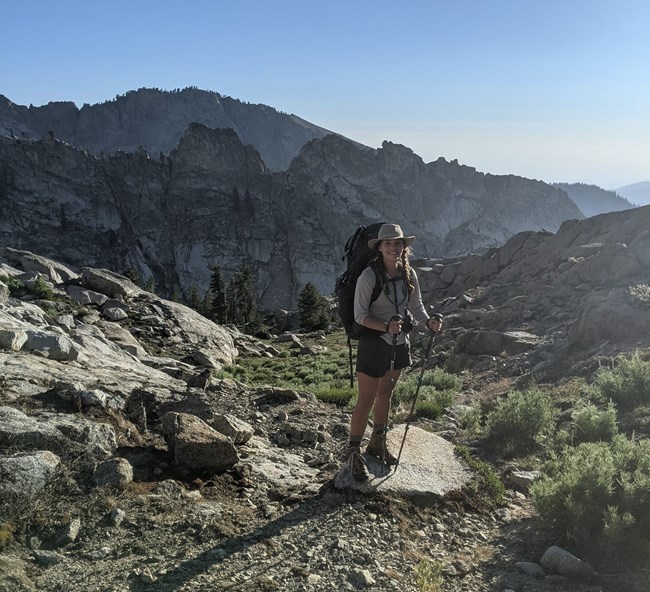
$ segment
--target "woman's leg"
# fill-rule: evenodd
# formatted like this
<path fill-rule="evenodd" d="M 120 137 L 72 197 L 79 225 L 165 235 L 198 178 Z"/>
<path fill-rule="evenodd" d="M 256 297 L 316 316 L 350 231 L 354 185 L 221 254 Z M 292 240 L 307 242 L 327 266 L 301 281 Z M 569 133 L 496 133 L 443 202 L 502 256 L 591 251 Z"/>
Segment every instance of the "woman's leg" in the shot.
<path fill-rule="evenodd" d="M 395 370 L 391 373 L 389 370 L 380 380 L 378 387 L 378 392 L 374 407 L 372 436 L 367 447 L 367 452 L 383 460 L 381 461 L 389 466 L 396 464 L 397 458 L 389 452 L 386 446 L 386 433 L 392 397 L 393 390 L 400 374 L 400 370 Z"/>
<path fill-rule="evenodd" d="M 369 474 L 367 469 L 365 460 L 360 453 L 360 447 L 366 427 L 367 420 L 375 399 L 380 378 L 371 377 L 361 372 L 357 372 L 358 388 L 358 399 L 352 414 L 350 426 L 349 444 L 346 452 L 352 477 L 357 481 L 363 482 L 369 479 Z"/>
<path fill-rule="evenodd" d="M 350 442 L 354 440 L 360 443 L 364 433 L 369 415 L 378 393 L 378 389 L 380 382 L 383 378 L 372 377 L 360 372 L 357 373 L 358 391 L 358 399 L 352 414 L 350 428 Z"/>
<path fill-rule="evenodd" d="M 388 372 L 382 377 L 378 381 L 376 393 L 376 399 L 374 407 L 373 422 L 375 426 L 383 426 L 385 430 L 388 423 L 393 390 L 402 370 L 393 370 L 392 374 Z"/>

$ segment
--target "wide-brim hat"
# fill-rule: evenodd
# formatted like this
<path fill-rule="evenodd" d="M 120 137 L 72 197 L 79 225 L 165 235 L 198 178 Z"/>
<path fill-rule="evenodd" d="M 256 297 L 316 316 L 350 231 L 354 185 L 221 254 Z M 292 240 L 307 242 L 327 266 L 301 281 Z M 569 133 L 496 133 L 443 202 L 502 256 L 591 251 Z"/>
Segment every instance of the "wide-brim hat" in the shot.
<path fill-rule="evenodd" d="M 403 232 L 400 226 L 396 224 L 383 224 L 380 228 L 376 239 L 370 239 L 367 244 L 370 249 L 375 248 L 378 243 L 383 240 L 390 240 L 403 239 L 405 248 L 409 246 L 415 241 L 415 236 L 404 236 Z"/>

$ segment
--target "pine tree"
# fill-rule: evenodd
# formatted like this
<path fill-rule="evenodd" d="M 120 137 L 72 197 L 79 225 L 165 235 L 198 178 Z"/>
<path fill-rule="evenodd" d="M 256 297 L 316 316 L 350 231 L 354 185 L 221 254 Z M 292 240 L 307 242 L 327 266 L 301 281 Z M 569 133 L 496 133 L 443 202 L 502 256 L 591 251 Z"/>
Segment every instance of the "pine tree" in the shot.
<path fill-rule="evenodd" d="M 226 296 L 227 322 L 234 324 L 238 327 L 243 329 L 256 318 L 255 289 L 251 268 L 247 262 L 243 261 L 238 268 L 233 274 L 226 290 Z"/>
<path fill-rule="evenodd" d="M 150 292 L 155 293 L 156 286 L 155 279 L 152 274 L 152 276 L 144 283 L 143 287 L 145 290 Z"/>
<path fill-rule="evenodd" d="M 330 320 L 329 306 L 325 297 L 321 295 L 315 286 L 309 281 L 303 288 L 299 294 L 298 303 L 301 330 L 311 331 L 328 328 Z"/>
<path fill-rule="evenodd" d="M 248 263 L 245 260 L 240 267 L 241 287 L 239 297 L 240 295 L 240 303 L 244 324 L 250 323 L 253 319 L 256 313 L 256 307 L 255 288 L 253 280 L 252 271 Z"/>
<path fill-rule="evenodd" d="M 198 312 L 201 312 L 202 306 L 202 300 L 200 296 L 198 285 L 194 282 L 191 286 L 189 299 L 188 302 L 188 306 Z"/>
<path fill-rule="evenodd" d="M 220 266 L 216 265 L 210 265 L 211 277 L 209 288 L 206 296 L 205 309 L 208 317 L 215 323 L 222 324 L 226 322 L 227 316 L 227 311 L 226 296 Z"/>
<path fill-rule="evenodd" d="M 138 270 L 133 266 L 129 266 L 123 271 L 122 275 L 124 276 L 132 282 L 139 287 L 144 287 L 144 282 L 142 276 Z"/>

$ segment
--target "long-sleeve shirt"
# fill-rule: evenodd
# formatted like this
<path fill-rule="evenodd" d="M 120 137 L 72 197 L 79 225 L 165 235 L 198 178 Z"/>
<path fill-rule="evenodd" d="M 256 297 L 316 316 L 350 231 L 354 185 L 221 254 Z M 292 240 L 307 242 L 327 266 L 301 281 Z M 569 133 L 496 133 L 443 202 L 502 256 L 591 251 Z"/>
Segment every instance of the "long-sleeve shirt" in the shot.
<path fill-rule="evenodd" d="M 408 310 L 419 323 L 426 323 L 429 317 L 423 305 L 419 284 L 415 271 L 411 268 L 411 276 L 413 284 L 413 289 L 409 296 L 407 283 L 401 278 L 386 281 L 384 288 L 374 302 L 370 302 L 376 282 L 376 273 L 371 267 L 367 267 L 360 275 L 356 284 L 354 302 L 354 313 L 355 321 L 361 325 L 366 318 L 370 317 L 385 322 L 390 321 L 392 317 L 398 314 L 405 318 L 404 308 Z M 403 332 L 398 335 L 397 344 L 408 342 L 408 334 Z M 387 343 L 392 344 L 392 336 L 387 333 L 381 336 Z"/>

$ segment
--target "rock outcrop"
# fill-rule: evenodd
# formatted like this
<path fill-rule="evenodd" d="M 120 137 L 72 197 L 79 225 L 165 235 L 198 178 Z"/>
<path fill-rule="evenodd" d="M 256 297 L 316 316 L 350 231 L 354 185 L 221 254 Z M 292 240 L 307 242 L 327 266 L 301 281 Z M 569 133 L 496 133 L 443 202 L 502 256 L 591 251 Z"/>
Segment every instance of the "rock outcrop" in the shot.
<path fill-rule="evenodd" d="M 650 331 L 648 273 L 650 269 L 650 206 L 564 222 L 557 233 L 527 232 L 516 235 L 499 248 L 490 249 L 484 254 L 455 259 L 420 261 L 416 264 L 425 299 L 438 307 L 448 318 L 447 328 L 455 326 L 456 353 L 460 356 L 512 356 L 520 360 L 520 372 L 553 375 L 569 370 L 572 356 L 588 357 L 598 351 L 603 354 L 647 344 Z"/>

